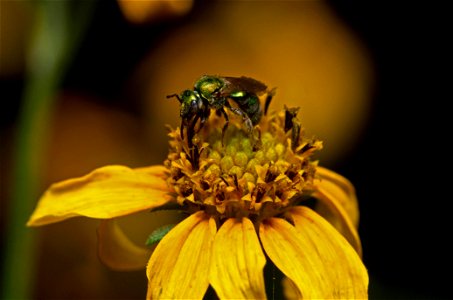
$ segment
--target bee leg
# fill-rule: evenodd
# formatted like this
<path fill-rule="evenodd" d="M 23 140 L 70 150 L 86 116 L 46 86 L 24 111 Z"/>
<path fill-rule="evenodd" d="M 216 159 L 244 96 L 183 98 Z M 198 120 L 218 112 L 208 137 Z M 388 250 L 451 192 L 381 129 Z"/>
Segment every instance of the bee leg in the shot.
<path fill-rule="evenodd" d="M 186 130 L 187 134 L 187 140 L 189 152 L 189 159 L 195 168 L 196 169 L 198 169 L 198 162 L 199 158 L 198 145 L 194 145 L 193 140 L 193 138 L 196 132 L 195 133 L 195 128 L 196 124 L 200 117 L 199 115 L 196 115 L 190 123 Z"/>
<path fill-rule="evenodd" d="M 217 112 L 222 114 L 224 117 L 226 121 L 222 129 L 222 146 L 224 146 L 224 137 L 226 130 L 228 127 L 229 123 L 229 119 L 227 114 L 223 108 L 220 108 Z"/>
<path fill-rule="evenodd" d="M 225 105 L 234 113 L 242 117 L 243 121 L 245 124 L 249 135 L 251 135 L 253 130 L 253 125 L 251 120 L 247 114 L 239 108 L 233 107 L 232 107 L 228 104 Z"/>
<path fill-rule="evenodd" d="M 195 129 L 196 124 L 199 119 L 199 117 L 197 114 L 187 128 L 187 135 L 189 148 L 190 148 L 194 145 L 193 144 L 192 140 L 196 132 Z"/>
<path fill-rule="evenodd" d="M 264 114 L 267 115 L 267 112 L 271 101 L 276 92 L 276 88 L 274 86 L 274 88 L 270 90 L 267 94 L 267 96 L 265 100 L 265 105 Z"/>
<path fill-rule="evenodd" d="M 207 120 L 208 119 L 210 114 L 210 110 L 209 106 L 206 105 L 204 110 L 203 110 L 201 115 L 200 116 L 200 125 L 197 131 L 197 133 L 199 132 L 204 125 L 204 124 Z"/>
<path fill-rule="evenodd" d="M 185 123 L 183 119 L 181 120 L 180 131 L 180 135 L 182 140 L 184 140 L 184 137 L 183 130 L 185 126 Z"/>
<path fill-rule="evenodd" d="M 167 95 L 166 97 L 167 99 L 175 97 L 176 99 L 177 97 L 177 99 L 181 104 L 182 102 L 182 100 L 178 94 L 174 94 L 170 95 Z"/>
<path fill-rule="evenodd" d="M 197 133 L 201 130 L 204 125 L 204 123 L 205 123 L 207 119 L 202 116 L 200 120 L 200 124 L 197 130 L 196 129 L 196 133 Z"/>

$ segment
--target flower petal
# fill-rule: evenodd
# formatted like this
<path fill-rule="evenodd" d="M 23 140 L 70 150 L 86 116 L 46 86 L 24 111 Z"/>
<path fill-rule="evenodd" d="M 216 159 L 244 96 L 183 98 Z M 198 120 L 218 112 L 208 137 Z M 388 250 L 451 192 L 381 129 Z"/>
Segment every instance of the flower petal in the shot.
<path fill-rule="evenodd" d="M 147 299 L 201 299 L 204 295 L 209 285 L 208 275 L 211 259 L 212 245 L 216 232 L 216 225 L 214 219 L 210 218 L 205 213 L 200 211 L 190 216 L 175 227 L 163 238 L 156 248 L 147 266 L 147 275 L 149 281 Z"/>
<path fill-rule="evenodd" d="M 301 236 L 297 230 L 291 224 L 284 220 L 279 218 L 271 218 L 263 221 L 260 226 L 259 234 L 264 250 L 272 261 L 282 272 L 285 275 L 291 279 L 301 292 L 303 297 L 309 299 L 326 299 L 329 294 L 329 290 L 333 289 L 330 282 L 326 281 L 327 275 L 323 272 L 326 268 L 321 257 L 316 253 L 317 249 L 312 245 L 311 241 Z"/>
<path fill-rule="evenodd" d="M 359 255 L 362 256 L 362 248 L 356 225 L 353 223 L 353 219 L 349 216 L 356 217 L 356 222 L 358 222 L 358 209 L 356 205 L 346 203 L 353 203 L 357 201 L 355 196 L 349 196 L 344 190 L 328 179 L 324 179 L 320 181 L 318 179 L 315 183 L 315 190 L 312 196 L 319 200 L 317 211 L 337 229 L 349 242 L 356 250 Z M 322 176 L 327 174 L 326 169 L 320 168 Z M 349 212 L 344 208 L 348 207 Z M 336 173 L 329 171 L 333 174 L 337 174 Z M 353 207 L 355 207 L 355 213 Z"/>
<path fill-rule="evenodd" d="M 266 260 L 253 225 L 251 221 L 247 218 L 242 218 L 240 221 L 230 217 L 220 228 L 215 239 L 213 249 L 213 257 L 210 272 L 210 282 L 220 299 L 266 299 L 263 272 Z"/>
<path fill-rule="evenodd" d="M 131 242 L 118 225 L 115 219 L 112 220 L 102 220 L 98 229 L 98 256 L 103 263 L 109 267 L 115 270 L 123 271 L 143 269 L 146 267 L 146 264 L 149 259 L 152 251 L 138 246 Z"/>
<path fill-rule="evenodd" d="M 328 169 L 317 166 L 317 174 L 322 179 L 319 183 L 324 189 L 328 191 L 332 194 L 338 195 L 338 199 L 345 210 L 351 219 L 353 224 L 357 228 L 359 220 L 359 214 L 358 203 L 354 187 L 348 179 L 337 173 Z"/>
<path fill-rule="evenodd" d="M 107 166 L 95 170 L 84 176 L 63 181 L 52 185 L 41 198 L 27 225 L 36 226 L 48 224 L 64 220 L 72 217 L 81 216 L 103 219 L 107 219 L 127 215 L 132 213 L 157 207 L 163 205 L 171 200 L 165 180 L 153 173 L 153 167 L 134 170 L 124 166 Z M 161 174 L 159 165 L 154 170 L 157 174 Z"/>
<path fill-rule="evenodd" d="M 150 166 L 144 167 L 134 168 L 134 171 L 150 175 L 152 175 L 165 179 L 167 174 L 169 173 L 168 169 L 165 166 L 161 165 L 152 165 L 154 166 Z"/>
<path fill-rule="evenodd" d="M 302 299 L 302 296 L 299 290 L 292 280 L 291 281 L 288 277 L 284 277 L 282 280 L 282 283 L 283 293 L 285 297 L 285 299 L 289 300 Z"/>
<path fill-rule="evenodd" d="M 322 276 L 325 285 L 329 287 L 328 293 L 325 298 L 348 299 L 367 299 L 368 277 L 367 271 L 360 258 L 348 242 L 330 224 L 310 208 L 299 206 L 291 209 L 291 215 L 294 221 L 296 230 L 300 232 L 300 236 L 305 240 L 306 245 L 304 249 L 310 259 L 317 255 L 322 262 L 322 266 L 318 266 L 318 272 L 322 272 Z M 300 290 L 304 294 L 304 290 Z"/>

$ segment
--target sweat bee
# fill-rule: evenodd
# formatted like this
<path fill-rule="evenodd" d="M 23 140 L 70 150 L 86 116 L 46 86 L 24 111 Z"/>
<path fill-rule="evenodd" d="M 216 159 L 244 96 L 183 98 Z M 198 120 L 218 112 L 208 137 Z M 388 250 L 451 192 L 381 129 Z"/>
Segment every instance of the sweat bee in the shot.
<path fill-rule="evenodd" d="M 195 133 L 195 127 L 198 121 L 201 121 L 198 130 L 201 129 L 211 113 L 211 109 L 214 109 L 219 116 L 223 115 L 226 121 L 222 131 L 222 138 L 228 126 L 229 120 L 225 108 L 241 117 L 246 127 L 249 134 L 251 134 L 254 125 L 258 124 L 263 114 L 259 98 L 260 95 L 267 94 L 264 107 L 264 114 L 266 114 L 270 103 L 275 93 L 275 88 L 269 91 L 264 83 L 248 77 L 225 77 L 205 75 L 196 81 L 193 90 L 185 90 L 180 94 L 176 94 L 168 95 L 167 98 L 176 97 L 180 103 L 180 109 L 181 125 L 180 130 L 181 138 L 184 139 L 183 131 L 186 130 L 189 146 L 192 144 L 191 140 Z"/>

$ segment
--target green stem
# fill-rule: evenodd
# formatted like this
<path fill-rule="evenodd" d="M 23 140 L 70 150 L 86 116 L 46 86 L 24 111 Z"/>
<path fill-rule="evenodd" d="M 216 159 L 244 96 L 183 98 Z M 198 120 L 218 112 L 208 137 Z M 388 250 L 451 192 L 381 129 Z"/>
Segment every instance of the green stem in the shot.
<path fill-rule="evenodd" d="M 94 1 L 83 1 L 78 4 L 80 16 L 74 14 L 73 8 L 75 3 L 71 1 L 42 1 L 34 3 L 35 22 L 31 39 L 27 64 L 27 79 L 22 101 L 22 105 L 19 117 L 16 138 L 14 147 L 13 184 L 8 208 L 2 291 L 1 299 L 29 299 L 33 284 L 35 249 L 34 231 L 25 226 L 38 198 L 41 184 L 40 177 L 40 165 L 45 147 L 48 128 L 48 121 L 51 116 L 57 88 L 83 33 L 90 18 Z M 69 24 L 70 19 L 78 21 L 73 24 Z M 71 12 L 72 18 L 68 17 Z"/>

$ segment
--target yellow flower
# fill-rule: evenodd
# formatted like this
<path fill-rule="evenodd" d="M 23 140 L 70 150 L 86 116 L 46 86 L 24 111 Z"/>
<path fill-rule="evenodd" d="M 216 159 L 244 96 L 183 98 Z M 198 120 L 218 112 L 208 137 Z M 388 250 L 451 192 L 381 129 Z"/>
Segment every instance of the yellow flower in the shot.
<path fill-rule="evenodd" d="M 245 132 L 242 121 L 232 116 L 226 135 L 222 137 L 223 118 L 211 116 L 204 126 L 194 137 L 191 143 L 181 139 L 179 128 L 170 131 L 170 153 L 163 165 L 134 169 L 122 166 L 108 166 L 95 170 L 88 175 L 54 184 L 45 192 L 29 221 L 28 226 L 45 225 L 78 216 L 102 219 L 98 232 L 100 257 L 109 266 L 122 270 L 144 267 L 150 251 L 138 247 L 129 240 L 112 219 L 141 211 L 176 205 L 189 216 L 168 232 L 159 243 L 149 259 L 146 272 L 149 281 L 147 298 L 202 298 L 210 284 L 221 299 L 234 298 L 266 298 L 263 271 L 266 261 L 265 253 L 287 278 L 284 286 L 291 286 L 295 288 L 291 294 L 297 297 L 322 299 L 331 298 L 367 298 L 368 274 L 361 260 L 361 246 L 357 231 L 358 209 L 354 189 L 348 180 L 311 160 L 312 154 L 323 146 L 319 140 L 306 138 L 296 117 L 297 109 L 286 109 L 282 112 L 264 116 L 252 135 Z"/>
<path fill-rule="evenodd" d="M 121 10 L 126 18 L 130 21 L 137 24 L 153 21 L 167 17 L 174 16 L 180 16 L 186 14 L 192 8 L 193 2 L 192 0 L 162 0 L 158 1 L 152 0 L 141 0 L 137 1 L 125 0 L 117 0 Z"/>

